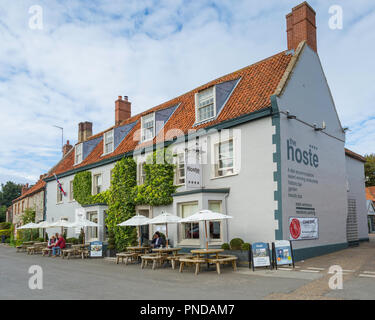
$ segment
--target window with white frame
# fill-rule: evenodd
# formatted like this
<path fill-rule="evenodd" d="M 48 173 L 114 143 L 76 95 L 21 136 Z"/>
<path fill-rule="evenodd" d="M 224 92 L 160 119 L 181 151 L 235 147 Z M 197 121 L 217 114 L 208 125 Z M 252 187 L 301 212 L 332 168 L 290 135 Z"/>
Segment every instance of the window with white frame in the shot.
<path fill-rule="evenodd" d="M 144 164 L 145 166 L 145 162 L 139 162 L 137 168 L 138 166 L 137 171 L 138 181 L 138 185 L 141 185 L 145 183 L 146 179 L 146 174 Z"/>
<path fill-rule="evenodd" d="M 180 231 L 181 233 L 181 240 L 198 240 L 199 238 L 199 223 L 183 223 L 182 222 Z M 180 208 L 181 218 L 185 218 L 194 214 L 198 211 L 198 202 L 192 202 L 190 203 L 186 203 L 180 204 Z"/>
<path fill-rule="evenodd" d="M 221 241 L 222 239 L 222 233 L 221 229 L 222 225 L 221 221 L 210 221 L 209 224 L 209 237 L 210 241 Z M 222 202 L 220 201 L 213 200 L 209 200 L 208 205 L 209 210 L 220 213 L 222 213 Z"/>
<path fill-rule="evenodd" d="M 88 227 L 87 237 L 89 241 L 98 240 L 98 227 Z M 88 212 L 87 215 L 87 219 L 95 223 L 98 223 L 98 212 L 94 211 L 92 212 Z"/>
<path fill-rule="evenodd" d="M 114 150 L 114 131 L 112 130 L 105 133 L 104 134 L 104 154 L 108 154 L 113 152 Z"/>
<path fill-rule="evenodd" d="M 97 174 L 93 176 L 93 195 L 99 194 L 102 190 L 102 176 L 101 174 Z"/>
<path fill-rule="evenodd" d="M 232 174 L 234 173 L 234 148 L 233 139 L 223 142 L 221 142 L 215 145 L 215 177 L 220 177 Z"/>
<path fill-rule="evenodd" d="M 196 96 L 196 122 L 200 122 L 211 119 L 211 118 L 215 117 L 216 113 L 215 102 L 215 88 L 214 86 L 212 87 L 197 93 Z"/>
<path fill-rule="evenodd" d="M 80 144 L 76 145 L 75 148 L 75 164 L 77 164 L 81 163 L 83 159 L 82 144 L 81 142 Z"/>
<path fill-rule="evenodd" d="M 59 185 L 57 185 L 57 203 L 62 203 L 63 201 L 63 194 L 60 188 L 59 189 Z M 61 188 L 63 188 L 63 183 L 61 183 Z"/>
<path fill-rule="evenodd" d="M 142 117 L 141 122 L 141 140 L 142 142 L 150 140 L 154 138 L 155 134 L 155 113 L 151 113 Z"/>
<path fill-rule="evenodd" d="M 73 187 L 74 189 L 73 184 L 73 180 L 70 181 L 69 190 L 69 199 L 70 201 L 74 201 L 74 192 Z"/>
<path fill-rule="evenodd" d="M 176 155 L 176 184 L 179 185 L 185 184 L 185 155 L 184 153 L 180 153 Z"/>

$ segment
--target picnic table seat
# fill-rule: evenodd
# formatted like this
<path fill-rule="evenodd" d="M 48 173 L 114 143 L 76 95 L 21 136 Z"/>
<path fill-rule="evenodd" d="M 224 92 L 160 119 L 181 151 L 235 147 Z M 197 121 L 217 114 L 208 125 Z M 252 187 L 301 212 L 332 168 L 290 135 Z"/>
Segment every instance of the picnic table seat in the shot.
<path fill-rule="evenodd" d="M 180 265 L 179 273 L 180 272 L 182 272 L 185 264 L 190 265 L 195 265 L 195 275 L 197 275 L 200 271 L 200 264 L 205 263 L 208 261 L 205 259 L 194 257 L 190 256 L 192 257 L 183 257 L 179 259 Z"/>
<path fill-rule="evenodd" d="M 154 270 L 156 266 L 156 265 L 158 262 L 160 266 L 161 265 L 165 258 L 165 257 L 162 256 L 157 254 L 154 254 L 150 253 L 152 254 L 142 255 L 141 258 L 141 269 L 142 269 L 148 265 L 148 261 L 152 261 L 153 262 L 152 266 L 152 270 Z"/>
<path fill-rule="evenodd" d="M 116 256 L 116 265 L 117 263 L 118 265 L 121 258 L 121 262 L 124 263 L 124 258 L 125 260 L 125 264 L 126 266 L 129 260 L 136 260 L 138 256 L 138 254 L 133 252 L 123 252 L 121 253 L 117 253 Z"/>
<path fill-rule="evenodd" d="M 64 248 L 66 249 L 61 249 L 61 256 L 64 260 L 65 255 L 69 260 L 71 256 L 76 256 L 81 254 L 75 249 L 69 248 Z"/>
<path fill-rule="evenodd" d="M 171 262 L 172 269 L 174 270 L 176 265 L 180 260 L 182 258 L 189 258 L 193 257 L 192 255 L 188 254 L 178 254 L 174 255 L 171 255 L 166 257 L 166 260 Z"/>
<path fill-rule="evenodd" d="M 220 255 L 217 257 L 211 257 L 206 261 L 209 263 L 215 264 L 216 266 L 217 273 L 219 274 L 221 273 L 220 266 L 222 264 L 232 264 L 233 270 L 236 271 L 237 269 L 236 262 L 238 259 L 239 258 L 233 255 Z"/>
<path fill-rule="evenodd" d="M 46 255 L 50 256 L 52 252 L 52 248 L 44 247 L 46 248 L 42 248 L 42 255 L 44 256 Z"/>

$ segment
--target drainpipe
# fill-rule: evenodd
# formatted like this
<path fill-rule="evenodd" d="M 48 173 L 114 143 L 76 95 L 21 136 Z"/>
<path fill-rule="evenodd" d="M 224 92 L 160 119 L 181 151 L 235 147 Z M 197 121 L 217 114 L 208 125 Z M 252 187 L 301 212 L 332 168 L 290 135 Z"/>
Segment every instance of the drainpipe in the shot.
<path fill-rule="evenodd" d="M 226 211 L 226 215 L 228 215 L 227 200 L 227 199 L 229 195 L 229 193 L 225 195 L 224 198 Z M 226 224 L 227 224 L 226 228 L 227 232 L 227 241 L 229 244 L 229 223 L 227 218 L 226 220 Z"/>

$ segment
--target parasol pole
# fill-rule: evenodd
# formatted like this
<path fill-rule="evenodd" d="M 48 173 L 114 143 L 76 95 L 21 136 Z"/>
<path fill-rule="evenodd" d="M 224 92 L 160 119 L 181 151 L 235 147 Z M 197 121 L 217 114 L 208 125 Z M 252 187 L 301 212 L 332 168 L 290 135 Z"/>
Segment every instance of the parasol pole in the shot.
<path fill-rule="evenodd" d="M 168 226 L 166 222 L 165 226 L 166 224 L 166 248 L 168 248 Z"/>
<path fill-rule="evenodd" d="M 141 237 L 140 226 L 138 225 L 137 231 L 138 233 L 139 247 L 141 247 Z"/>
<path fill-rule="evenodd" d="M 206 220 L 204 220 L 205 228 L 205 232 L 206 244 L 206 248 L 208 251 L 208 242 L 207 231 L 207 227 Z"/>

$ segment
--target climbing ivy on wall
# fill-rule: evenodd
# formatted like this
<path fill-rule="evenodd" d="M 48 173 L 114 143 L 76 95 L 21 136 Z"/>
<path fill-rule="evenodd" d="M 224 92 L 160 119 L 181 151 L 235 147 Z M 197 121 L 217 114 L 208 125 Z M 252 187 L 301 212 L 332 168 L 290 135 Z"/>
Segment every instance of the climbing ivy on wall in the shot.
<path fill-rule="evenodd" d="M 176 187 L 174 184 L 174 167 L 172 159 L 173 159 L 172 153 L 166 149 L 161 149 L 148 156 L 144 165 L 145 174 L 146 176 L 144 185 L 137 186 L 135 193 L 135 200 L 136 204 L 144 204 L 152 206 L 168 205 L 172 203 L 173 201 L 172 193 L 176 192 Z"/>
<path fill-rule="evenodd" d="M 87 171 L 83 171 L 76 174 L 73 181 L 74 199 L 79 203 L 82 205 L 86 205 L 91 204 L 92 198 L 91 192 L 92 184 L 92 177 L 91 172 Z"/>
<path fill-rule="evenodd" d="M 113 235 L 116 248 L 119 251 L 124 250 L 127 246 L 137 243 L 137 237 L 136 228 L 132 227 L 119 227 L 118 224 L 129 219 L 135 215 L 135 205 L 148 205 L 152 206 L 167 205 L 173 202 L 172 194 L 177 188 L 174 184 L 174 166 L 172 163 L 172 156 L 171 152 L 164 149 L 155 151 L 146 159 L 146 163 L 144 168 L 146 176 L 144 185 L 137 186 L 136 170 L 137 166 L 133 158 L 124 158 L 117 163 L 112 171 L 112 177 L 111 186 L 108 190 L 93 196 L 91 194 L 91 187 L 92 181 L 91 172 L 87 171 L 77 173 L 73 181 L 74 195 L 76 201 L 82 205 L 101 203 L 106 203 L 108 207 L 106 222 L 109 234 Z"/>
<path fill-rule="evenodd" d="M 134 189 L 136 186 L 136 164 L 133 158 L 124 158 L 118 162 L 117 162 L 112 172 L 112 182 L 108 194 L 108 209 L 106 221 L 106 225 L 108 229 L 108 232 L 114 236 L 115 246 L 118 251 L 124 250 L 127 246 L 135 244 L 137 239 L 136 229 L 133 227 L 119 227 L 118 224 L 131 218 L 135 213 Z"/>

